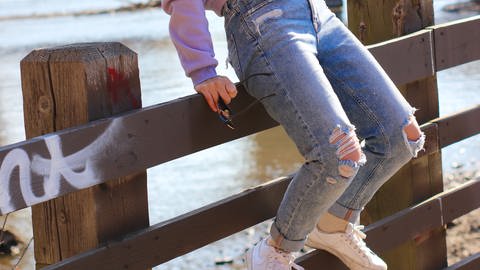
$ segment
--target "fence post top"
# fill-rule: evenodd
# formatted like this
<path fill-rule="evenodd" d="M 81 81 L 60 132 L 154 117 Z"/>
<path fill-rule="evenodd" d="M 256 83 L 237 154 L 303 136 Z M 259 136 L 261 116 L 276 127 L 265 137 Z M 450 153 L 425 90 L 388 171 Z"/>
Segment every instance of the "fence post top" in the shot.
<path fill-rule="evenodd" d="M 94 59 L 105 57 L 109 57 L 117 55 L 124 55 L 136 57 L 138 54 L 120 42 L 92 42 L 90 43 L 77 43 L 48 48 L 42 48 L 36 49 L 31 52 L 21 60 L 22 63 L 27 62 L 36 62 L 40 61 L 47 62 L 58 62 L 87 61 Z"/>

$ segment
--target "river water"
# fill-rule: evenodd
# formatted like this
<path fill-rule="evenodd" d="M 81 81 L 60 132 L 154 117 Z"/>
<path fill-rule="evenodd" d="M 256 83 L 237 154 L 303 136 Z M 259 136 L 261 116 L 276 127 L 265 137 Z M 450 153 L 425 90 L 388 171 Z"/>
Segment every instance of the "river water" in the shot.
<path fill-rule="evenodd" d="M 19 61 L 33 49 L 82 42 L 107 41 L 120 41 L 138 53 L 141 79 L 143 105 L 147 106 L 167 101 L 193 93 L 190 81 L 185 78 L 174 49 L 168 38 L 168 16 L 158 9 L 154 9 L 125 13 L 117 13 L 88 16 L 57 16 L 49 18 L 36 18 L 31 16 L 55 13 L 68 13 L 88 10 L 114 8 L 133 2 L 143 2 L 138 0 L 71 1 L 55 0 L 0 0 L 0 146 L 24 140 L 22 102 Z M 151 225 L 187 212 L 295 170 L 302 161 L 293 145 L 280 128 L 276 128 L 209 149 L 161 165 L 148 170 L 149 209 Z M 155 269 L 240 269 L 240 257 L 246 247 L 250 246 L 260 238 L 259 231 L 265 232 L 268 226 L 264 223 L 198 250 L 160 266 Z M 480 74 L 480 62 L 478 61 L 438 73 L 441 115 L 446 115 L 467 107 L 479 104 Z M 444 171 L 448 173 L 458 167 L 471 171 L 480 168 L 480 137 L 477 136 L 444 149 Z M 208 16 L 217 57 L 220 63 L 218 71 L 236 81 L 233 70 L 222 64 L 226 58 L 227 52 L 222 19 L 209 12 Z M 18 234 L 23 242 L 27 243 L 31 237 L 30 212 L 26 209 L 9 216 L 7 228 Z M 443 12 L 439 9 L 450 0 L 435 0 L 437 23 L 475 15 L 471 13 L 453 14 Z M 33 249 L 31 245 L 20 265 L 21 269 L 34 269 Z M 6 257 L 0 258 L 0 270 L 7 269 L 16 262 L 19 256 L 12 258 Z M 215 258 L 233 258 L 235 263 L 215 266 Z"/>

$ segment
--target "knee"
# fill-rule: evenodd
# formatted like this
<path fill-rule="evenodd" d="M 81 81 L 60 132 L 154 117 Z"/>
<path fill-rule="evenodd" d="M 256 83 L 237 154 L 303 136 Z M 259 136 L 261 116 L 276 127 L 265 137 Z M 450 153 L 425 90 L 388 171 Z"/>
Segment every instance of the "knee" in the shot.
<path fill-rule="evenodd" d="M 342 131 L 338 125 L 333 131 L 329 139 L 329 143 L 337 145 L 337 158 L 341 160 L 351 160 L 356 162 L 360 161 L 362 154 L 361 147 L 358 139 L 353 129 L 349 129 L 348 131 Z"/>
<path fill-rule="evenodd" d="M 305 157 L 307 160 L 304 167 L 324 180 L 331 184 L 343 183 L 346 184 L 350 182 L 356 174 L 361 166 L 365 164 L 366 158 L 356 134 L 354 126 L 342 126 L 338 125 L 332 129 L 327 138 L 322 138 L 326 142 L 321 144 L 316 145 Z"/>
<path fill-rule="evenodd" d="M 412 114 L 408 120 L 407 124 L 403 127 L 403 135 L 405 142 L 412 157 L 416 157 L 418 154 L 418 152 L 422 150 L 425 142 L 425 136 L 423 132 L 421 130 L 415 117 Z"/>
<path fill-rule="evenodd" d="M 365 155 L 363 154 L 361 146 L 353 127 L 344 130 L 338 125 L 332 132 L 329 138 L 329 143 L 336 146 L 336 157 L 339 163 L 338 166 L 338 174 L 345 178 L 351 178 L 355 175 L 358 170 L 358 166 L 365 164 Z"/>
<path fill-rule="evenodd" d="M 403 128 L 404 133 L 405 131 L 406 136 L 409 141 L 417 141 L 422 136 L 422 132 L 419 126 L 415 117 L 411 116 L 409 120 L 407 125 Z"/>

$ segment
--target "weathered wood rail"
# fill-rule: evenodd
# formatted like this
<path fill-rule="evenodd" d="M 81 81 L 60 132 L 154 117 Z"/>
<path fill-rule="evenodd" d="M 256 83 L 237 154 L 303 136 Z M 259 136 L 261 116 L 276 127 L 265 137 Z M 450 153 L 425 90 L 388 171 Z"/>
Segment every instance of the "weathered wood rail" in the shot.
<path fill-rule="evenodd" d="M 232 131 L 224 127 L 209 110 L 200 96 L 193 95 L 176 100 L 136 110 L 34 138 L 29 140 L 0 148 L 0 215 L 47 201 L 75 191 L 98 185 L 113 179 L 143 171 L 147 168 L 226 142 L 279 125 L 266 114 L 261 106 L 257 105 L 235 119 L 236 130 Z M 67 258 L 44 269 L 145 269 L 160 264 L 273 217 L 290 178 L 285 177 L 251 189 L 173 219 L 142 229 L 136 229 L 125 235 L 104 240 L 98 248 Z M 469 19 L 425 29 L 403 37 L 370 46 L 371 51 L 397 84 L 405 84 L 434 74 L 438 71 L 480 59 L 480 15 Z M 409 240 L 421 239 L 430 230 L 444 227 L 446 223 L 480 206 L 480 181 L 476 180 L 450 191 L 443 192 L 425 201 L 372 224 L 367 227 L 369 245 L 378 252 L 382 253 Z M 472 108 L 450 116 L 434 119 L 421 126 L 428 136 L 426 149 L 418 159 L 439 152 L 441 148 L 466 138 L 480 133 L 480 104 Z M 346 269 L 338 260 L 325 252 L 314 251 L 298 259 L 309 270 L 320 264 L 327 269 Z M 232 104 L 233 110 L 238 111 L 252 103 L 252 99 L 239 84 L 239 95 Z M 476 255 L 446 269 L 473 269 L 480 264 L 480 256 Z M 80 45 L 73 45 L 49 50 L 54 53 L 74 50 Z M 122 47 L 118 45 L 87 44 L 80 46 L 97 48 Z M 51 69 L 50 58 L 44 59 L 43 71 Z M 36 50 L 33 55 L 43 53 Z"/>

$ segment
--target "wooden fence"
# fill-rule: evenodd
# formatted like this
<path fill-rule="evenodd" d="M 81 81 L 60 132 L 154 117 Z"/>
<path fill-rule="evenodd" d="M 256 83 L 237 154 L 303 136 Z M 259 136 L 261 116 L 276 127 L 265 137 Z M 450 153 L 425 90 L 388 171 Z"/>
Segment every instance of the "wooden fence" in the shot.
<path fill-rule="evenodd" d="M 27 137 L 48 133 L 29 140 L 0 148 L 0 215 L 43 202 L 43 209 L 37 209 L 37 218 L 43 227 L 35 233 L 36 258 L 42 258 L 38 266 L 47 269 L 146 269 L 163 263 L 273 217 L 291 178 L 285 177 L 245 191 L 170 220 L 149 227 L 145 211 L 145 169 L 204 149 L 277 126 L 259 104 L 235 118 L 236 131 L 225 128 L 209 110 L 198 94 L 141 109 L 136 55 L 119 43 L 75 44 L 74 45 L 34 51 L 22 61 L 22 82 L 25 104 Z M 397 84 L 403 84 L 433 75 L 438 71 L 480 59 L 480 16 L 428 28 L 406 36 L 371 46 L 370 50 Z M 373 250 L 382 253 L 411 240 L 417 240 L 433 229 L 444 228 L 447 223 L 480 206 L 480 181 L 476 180 L 437 195 L 367 226 L 367 241 Z M 425 150 L 418 159 L 436 153 L 444 147 L 480 132 L 480 104 L 470 109 L 445 117 L 434 119 L 421 126 L 428 138 Z M 83 217 L 91 217 L 94 221 L 84 221 L 95 227 L 97 242 L 84 244 L 93 248 L 77 255 L 74 247 L 61 247 L 59 254 L 46 252 L 52 242 L 61 242 L 58 238 L 74 237 L 71 232 L 51 231 L 48 225 L 60 227 L 59 222 L 75 226 L 74 217 L 65 213 L 64 207 L 79 197 L 67 198 L 62 195 L 92 187 L 99 188 L 89 197 L 93 204 L 83 199 L 80 204 L 73 204 Z M 320 264 L 325 269 L 347 269 L 337 259 L 325 252 L 313 251 L 298 259 L 299 263 L 311 270 Z M 254 101 L 239 84 L 239 94 L 232 105 L 234 111 L 240 111 Z M 479 254 L 445 269 L 480 269 Z M 117 231 L 121 221 L 132 223 L 131 216 L 140 216 L 140 220 Z M 63 198 L 62 202 L 53 206 L 44 203 L 55 198 Z M 123 194 L 121 206 L 111 206 L 119 194 Z M 110 115 L 118 114 L 82 125 L 78 123 Z M 96 220 L 102 214 L 109 215 L 110 221 Z M 130 197 L 128 192 L 137 192 L 141 197 Z M 73 105 L 74 99 L 85 101 L 80 105 Z M 138 108 L 130 112 L 118 113 L 133 108 Z M 89 100 L 101 100 L 92 105 Z M 69 126 L 73 127 L 50 133 Z"/>

